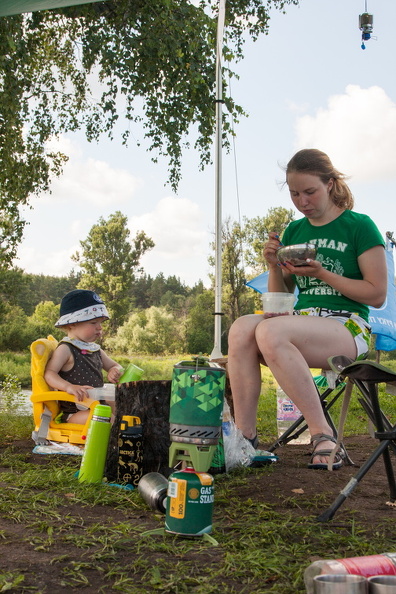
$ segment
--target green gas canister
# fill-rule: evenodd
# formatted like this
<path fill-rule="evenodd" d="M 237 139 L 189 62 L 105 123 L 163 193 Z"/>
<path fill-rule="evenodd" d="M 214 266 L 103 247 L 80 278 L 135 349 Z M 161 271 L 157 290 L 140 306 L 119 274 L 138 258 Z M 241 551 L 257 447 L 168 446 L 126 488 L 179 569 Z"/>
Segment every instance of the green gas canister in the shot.
<path fill-rule="evenodd" d="M 88 433 L 78 477 L 79 482 L 98 483 L 102 482 L 106 460 L 111 427 L 111 408 L 107 405 L 97 405 L 94 410 L 92 418 L 88 428 Z"/>
<path fill-rule="evenodd" d="M 122 484 L 130 484 L 136 488 L 143 474 L 143 432 L 140 417 L 126 415 L 121 418 L 120 429 L 118 440 L 118 482 Z"/>
<path fill-rule="evenodd" d="M 183 470 L 172 473 L 169 478 L 165 525 L 166 532 L 187 537 L 197 537 L 212 532 L 212 523 L 214 496 L 214 479 L 210 474 L 202 472 L 196 472 L 192 467 L 188 467 Z"/>

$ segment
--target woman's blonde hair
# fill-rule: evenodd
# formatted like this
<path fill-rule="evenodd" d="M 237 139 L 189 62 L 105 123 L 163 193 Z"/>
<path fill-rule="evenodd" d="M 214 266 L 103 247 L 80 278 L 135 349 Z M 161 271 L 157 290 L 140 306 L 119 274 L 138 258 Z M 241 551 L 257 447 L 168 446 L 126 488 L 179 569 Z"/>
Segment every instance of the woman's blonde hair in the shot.
<path fill-rule="evenodd" d="M 316 149 L 304 149 L 297 152 L 291 159 L 286 167 L 286 178 L 289 173 L 295 172 L 306 173 L 318 176 L 325 185 L 332 179 L 333 185 L 329 194 L 335 205 L 342 209 L 352 210 L 354 205 L 354 199 L 351 191 L 345 180 L 346 176 L 338 171 L 333 165 L 328 155 L 321 151 Z"/>

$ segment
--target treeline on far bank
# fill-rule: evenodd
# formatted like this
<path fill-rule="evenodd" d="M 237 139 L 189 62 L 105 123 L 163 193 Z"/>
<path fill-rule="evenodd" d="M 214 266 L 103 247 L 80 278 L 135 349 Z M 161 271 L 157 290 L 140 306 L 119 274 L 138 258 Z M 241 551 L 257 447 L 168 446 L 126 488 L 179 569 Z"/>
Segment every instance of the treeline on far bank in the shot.
<path fill-rule="evenodd" d="M 139 277 L 134 280 L 128 294 L 124 296 L 129 304 L 128 314 L 120 320 L 112 319 L 112 324 L 105 324 L 103 346 L 113 352 L 128 355 L 140 354 L 159 355 L 178 353 L 201 353 L 210 354 L 213 347 L 214 333 L 214 290 L 206 289 L 201 281 L 191 288 L 182 283 L 180 279 L 174 276 L 166 278 L 161 273 L 154 277 L 142 273 Z M 35 339 L 52 333 L 58 340 L 65 334 L 53 326 L 59 316 L 59 304 L 64 294 L 78 287 L 81 277 L 79 273 L 72 272 L 67 276 L 61 277 L 29 274 L 16 268 L 0 272 L 0 351 L 25 351 Z M 222 352 L 227 353 L 227 333 L 231 320 L 226 311 L 222 319 Z M 246 313 L 254 311 L 254 297 L 246 301 Z"/>

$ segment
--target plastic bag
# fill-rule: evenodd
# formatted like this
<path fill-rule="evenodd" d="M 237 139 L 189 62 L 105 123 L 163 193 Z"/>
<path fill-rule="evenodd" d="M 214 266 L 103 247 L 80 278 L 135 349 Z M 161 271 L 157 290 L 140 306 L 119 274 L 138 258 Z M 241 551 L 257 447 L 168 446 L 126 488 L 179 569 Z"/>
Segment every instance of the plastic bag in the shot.
<path fill-rule="evenodd" d="M 228 402 L 224 399 L 222 429 L 225 465 L 227 473 L 235 468 L 243 466 L 259 466 L 274 462 L 278 460 L 277 456 L 269 452 L 255 449 L 251 443 L 245 438 L 240 430 L 236 426 L 231 414 Z"/>
<path fill-rule="evenodd" d="M 237 428 L 231 415 L 230 409 L 227 401 L 225 399 L 224 402 L 222 428 L 226 472 L 229 472 L 236 467 L 241 466 L 249 466 L 250 463 L 255 454 L 255 450 L 250 442 L 245 439 L 241 431 Z"/>

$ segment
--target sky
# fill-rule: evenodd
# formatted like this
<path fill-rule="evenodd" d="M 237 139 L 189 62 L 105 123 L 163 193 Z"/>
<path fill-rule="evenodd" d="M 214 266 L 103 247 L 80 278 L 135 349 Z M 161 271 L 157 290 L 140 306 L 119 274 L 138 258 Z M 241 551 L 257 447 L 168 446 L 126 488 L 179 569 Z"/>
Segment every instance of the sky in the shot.
<path fill-rule="evenodd" d="M 396 3 L 392 0 L 300 0 L 300 6 L 286 6 L 286 14 L 271 10 L 269 34 L 254 42 L 247 40 L 244 50 L 244 60 L 231 66 L 239 75 L 239 81 L 231 80 L 232 97 L 248 114 L 235 128 L 236 137 L 230 154 L 223 154 L 221 171 L 222 185 L 222 217 L 242 222 L 243 217 L 265 216 L 271 207 L 293 208 L 281 169 L 298 149 L 315 147 L 326 152 L 337 169 L 349 176 L 349 183 L 355 198 L 355 210 L 371 215 L 383 235 L 388 231 L 396 232 L 396 79 L 394 72 Z M 215 175 L 214 164 L 199 172 L 199 157 L 192 149 L 185 154 L 182 167 L 182 180 L 175 195 L 167 184 L 167 164 L 164 159 L 155 165 L 143 146 L 138 147 L 131 139 L 128 147 L 123 147 L 119 137 L 112 141 L 104 137 L 97 143 L 88 143 L 81 132 L 60 137 L 59 145 L 70 158 L 63 175 L 52 183 L 52 193 L 32 198 L 33 209 L 23 212 L 28 223 L 15 265 L 30 273 L 64 276 L 77 267 L 71 258 L 101 216 L 106 219 L 117 210 L 127 216 L 132 239 L 140 229 L 153 239 L 155 247 L 141 258 L 141 264 L 148 275 L 175 275 L 189 287 L 201 280 L 208 286 L 210 269 L 208 262 L 215 231 Z M 366 49 L 362 50 L 358 16 L 367 10 L 374 18 L 373 38 L 366 42 Z M 142 130 L 136 127 L 131 137 L 142 141 Z"/>

